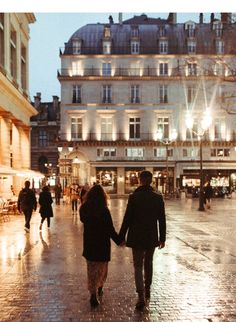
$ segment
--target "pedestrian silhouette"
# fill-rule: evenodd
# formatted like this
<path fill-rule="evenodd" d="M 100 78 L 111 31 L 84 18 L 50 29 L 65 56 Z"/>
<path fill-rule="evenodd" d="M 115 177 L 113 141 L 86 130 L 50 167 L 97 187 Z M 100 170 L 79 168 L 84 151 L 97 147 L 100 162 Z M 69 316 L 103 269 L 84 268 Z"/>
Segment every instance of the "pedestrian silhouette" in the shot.
<path fill-rule="evenodd" d="M 48 186 L 44 186 L 41 193 L 40 192 L 39 200 L 40 208 L 39 212 L 41 215 L 41 221 L 40 225 L 39 230 L 42 230 L 42 226 L 45 219 L 47 219 L 47 225 L 49 229 L 50 227 L 50 218 L 53 217 L 52 203 L 53 203 L 52 197 Z"/>

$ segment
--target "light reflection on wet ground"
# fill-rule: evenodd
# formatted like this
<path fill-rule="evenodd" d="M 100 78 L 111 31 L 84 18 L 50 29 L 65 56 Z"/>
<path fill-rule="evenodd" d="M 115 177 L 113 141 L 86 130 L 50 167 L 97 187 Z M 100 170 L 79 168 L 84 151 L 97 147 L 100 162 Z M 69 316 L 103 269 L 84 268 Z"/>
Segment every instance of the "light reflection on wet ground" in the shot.
<path fill-rule="evenodd" d="M 139 314 L 133 310 L 136 299 L 134 285 L 131 253 L 129 249 L 121 249 L 112 244 L 112 260 L 109 265 L 109 274 L 102 304 L 97 310 L 91 310 L 88 301 L 88 293 L 86 289 L 86 269 L 85 260 L 81 257 L 82 249 L 82 235 L 83 229 L 78 216 L 72 216 L 69 206 L 54 206 L 55 215 L 50 231 L 44 226 L 41 234 L 39 230 L 40 217 L 38 213 L 33 214 L 30 234 L 25 233 L 23 229 L 23 216 L 11 216 L 10 222 L 0 222 L 0 304 L 1 310 L 0 321 L 127 321 L 236 321 L 236 236 L 235 232 L 236 198 L 228 200 L 213 200 L 212 209 L 205 212 L 198 212 L 198 200 L 186 200 L 166 201 L 168 229 L 167 246 L 162 250 L 156 250 L 154 260 L 154 277 L 150 304 L 144 313 Z M 111 199 L 110 203 L 115 227 L 119 228 L 122 220 L 127 199 Z"/>

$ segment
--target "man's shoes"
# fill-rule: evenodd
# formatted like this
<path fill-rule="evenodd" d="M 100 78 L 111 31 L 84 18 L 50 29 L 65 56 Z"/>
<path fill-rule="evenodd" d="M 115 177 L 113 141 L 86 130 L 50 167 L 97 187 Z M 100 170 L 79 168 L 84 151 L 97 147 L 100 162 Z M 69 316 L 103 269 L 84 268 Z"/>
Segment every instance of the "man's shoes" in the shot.
<path fill-rule="evenodd" d="M 29 233 L 30 231 L 30 229 L 26 227 L 24 227 L 24 230 Z"/>
<path fill-rule="evenodd" d="M 136 309 L 142 311 L 144 309 L 145 305 L 146 304 L 144 299 L 138 299 L 138 300 L 135 306 Z"/>
<path fill-rule="evenodd" d="M 97 298 L 96 294 L 92 294 L 90 298 L 90 303 L 91 307 L 97 307 L 100 303 L 98 299 Z"/>
<path fill-rule="evenodd" d="M 104 288 L 100 287 L 98 289 L 98 296 L 102 296 L 103 294 L 103 289 Z"/>
<path fill-rule="evenodd" d="M 41 232 L 42 228 L 42 224 L 40 224 L 39 229 Z"/>
<path fill-rule="evenodd" d="M 142 292 L 138 292 L 138 300 L 135 306 L 136 309 L 142 311 L 144 308 L 146 304 L 145 302 L 144 293 Z"/>

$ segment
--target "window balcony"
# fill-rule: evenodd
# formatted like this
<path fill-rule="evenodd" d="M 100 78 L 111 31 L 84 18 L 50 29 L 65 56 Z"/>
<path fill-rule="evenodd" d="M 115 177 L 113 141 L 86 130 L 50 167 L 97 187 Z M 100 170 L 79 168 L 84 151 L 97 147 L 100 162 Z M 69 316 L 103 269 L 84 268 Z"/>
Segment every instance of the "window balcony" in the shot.
<path fill-rule="evenodd" d="M 218 75 L 213 69 L 205 68 L 201 68 L 198 70 L 192 69 L 188 69 L 188 75 L 186 75 L 186 66 L 173 68 L 172 69 L 168 68 L 168 74 L 164 73 L 160 73 L 159 68 L 153 68 L 149 67 L 145 68 L 120 68 L 112 69 L 112 71 L 108 73 L 103 73 L 102 68 L 94 68 L 74 69 L 76 70 L 70 69 L 60 69 L 57 74 L 59 79 L 62 78 L 78 78 L 97 77 L 105 79 L 106 78 L 120 78 L 118 77 L 136 78 L 140 79 L 144 77 L 159 78 L 182 77 L 193 77 L 206 76 L 215 78 L 220 76 L 220 72 Z"/>

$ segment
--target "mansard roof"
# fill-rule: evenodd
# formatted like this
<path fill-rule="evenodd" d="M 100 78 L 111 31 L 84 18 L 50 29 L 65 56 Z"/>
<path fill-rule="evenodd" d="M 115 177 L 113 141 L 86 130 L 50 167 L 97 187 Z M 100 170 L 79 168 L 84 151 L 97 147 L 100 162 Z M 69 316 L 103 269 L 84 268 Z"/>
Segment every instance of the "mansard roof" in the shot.
<path fill-rule="evenodd" d="M 140 54 L 158 54 L 159 50 L 159 42 L 162 38 L 168 40 L 168 54 L 186 54 L 187 43 L 189 39 L 196 41 L 197 47 L 196 54 L 216 54 L 216 41 L 220 40 L 224 40 L 224 50 L 225 54 L 236 54 L 236 46 L 232 45 L 232 39 L 235 39 L 236 33 L 236 24 L 223 24 L 223 30 L 222 37 L 217 38 L 211 23 L 195 23 L 195 34 L 193 38 L 189 38 L 185 26 L 186 23 L 171 23 L 167 20 L 158 18 L 150 18 L 145 15 L 136 16 L 123 22 L 122 24 L 117 23 L 107 24 L 98 23 L 96 24 L 88 24 L 77 30 L 65 45 L 65 49 L 64 54 L 72 54 L 72 50 L 73 40 L 81 40 L 81 54 L 102 54 L 102 42 L 104 38 L 104 28 L 109 26 L 111 36 L 110 38 L 112 46 L 112 54 L 130 54 L 130 48 L 132 37 L 132 28 L 136 26 L 139 32 L 137 37 L 140 42 Z M 165 37 L 160 37 L 160 30 L 164 25 L 165 31 Z"/>

